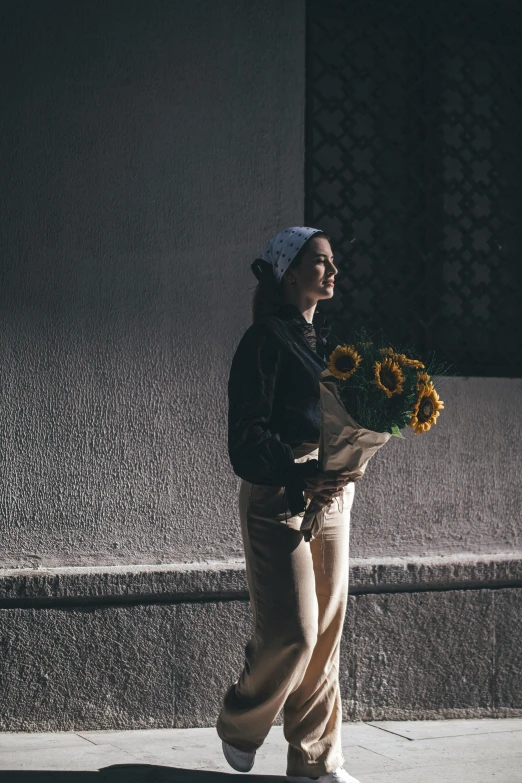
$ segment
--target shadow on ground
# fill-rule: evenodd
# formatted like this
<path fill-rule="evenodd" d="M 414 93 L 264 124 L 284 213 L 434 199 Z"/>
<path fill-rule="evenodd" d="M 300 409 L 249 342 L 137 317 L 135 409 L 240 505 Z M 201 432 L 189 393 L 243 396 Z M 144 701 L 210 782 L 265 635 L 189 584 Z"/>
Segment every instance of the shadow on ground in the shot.
<path fill-rule="evenodd" d="M 229 773 L 178 768 L 144 764 L 121 764 L 102 768 L 98 771 L 11 771 L 5 770 L 0 772 L 1 783 L 225 783 L 236 773 Z M 286 780 L 285 776 L 259 775 L 249 773 L 248 777 L 249 783 L 281 783 Z"/>

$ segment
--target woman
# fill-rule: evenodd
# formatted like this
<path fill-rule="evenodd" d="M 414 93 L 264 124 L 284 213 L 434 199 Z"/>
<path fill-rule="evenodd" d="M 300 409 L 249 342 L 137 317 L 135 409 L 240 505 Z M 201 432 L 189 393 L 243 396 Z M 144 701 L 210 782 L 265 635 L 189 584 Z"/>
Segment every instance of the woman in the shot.
<path fill-rule="evenodd" d="M 359 783 L 344 770 L 340 731 L 342 717 L 339 684 L 339 645 L 347 603 L 349 518 L 354 486 L 343 473 L 319 471 L 317 458 L 320 422 L 319 375 L 327 366 L 329 328 L 324 317 L 315 311 L 318 301 L 333 297 L 336 268 L 328 238 L 321 230 L 305 227 L 289 227 L 271 239 L 262 255 L 251 266 L 259 281 L 253 300 L 253 322 L 241 339 L 232 362 L 229 381 L 228 449 L 233 470 L 241 479 L 239 508 L 249 590 L 255 630 L 245 649 L 245 669 L 225 694 L 216 727 L 226 759 L 234 769 L 247 773 L 277 714 L 283 708 L 284 734 L 288 742 L 287 779 L 299 783 L 320 779 L 320 783 Z M 307 500 L 312 497 L 327 507 L 322 531 L 308 542 L 299 530 Z M 342 505 L 334 499 L 344 494 Z"/>

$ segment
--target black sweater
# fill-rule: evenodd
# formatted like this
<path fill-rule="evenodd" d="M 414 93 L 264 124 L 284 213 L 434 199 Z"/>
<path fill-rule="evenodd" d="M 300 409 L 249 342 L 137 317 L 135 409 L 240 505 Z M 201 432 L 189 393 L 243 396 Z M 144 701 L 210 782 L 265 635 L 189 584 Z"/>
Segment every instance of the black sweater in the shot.
<path fill-rule="evenodd" d="M 232 361 L 228 385 L 228 448 L 231 464 L 236 474 L 250 483 L 285 487 L 288 507 L 292 515 L 304 510 L 305 504 L 303 493 L 305 478 L 318 470 L 317 459 L 296 464 L 292 448 L 304 442 L 319 442 L 320 410 L 319 375 L 327 366 L 327 356 L 331 348 L 328 343 L 330 327 L 324 314 L 315 311 L 312 328 L 297 307 L 286 303 L 273 315 L 256 320 L 245 332 L 238 345 Z M 312 348 L 315 330 L 316 350 Z"/>

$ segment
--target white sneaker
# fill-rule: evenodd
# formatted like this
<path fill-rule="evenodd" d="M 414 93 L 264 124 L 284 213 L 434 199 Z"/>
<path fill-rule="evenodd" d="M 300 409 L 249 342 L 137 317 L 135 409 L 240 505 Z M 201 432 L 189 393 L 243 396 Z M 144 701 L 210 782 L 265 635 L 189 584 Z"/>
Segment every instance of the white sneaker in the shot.
<path fill-rule="evenodd" d="M 321 775 L 317 778 L 302 776 L 296 776 L 286 775 L 286 779 L 291 783 L 361 783 L 352 776 L 341 766 L 336 769 L 335 771 Z"/>
<path fill-rule="evenodd" d="M 253 768 L 256 752 L 248 752 L 238 749 L 222 740 L 222 746 L 224 755 L 229 765 L 238 772 L 248 772 Z"/>

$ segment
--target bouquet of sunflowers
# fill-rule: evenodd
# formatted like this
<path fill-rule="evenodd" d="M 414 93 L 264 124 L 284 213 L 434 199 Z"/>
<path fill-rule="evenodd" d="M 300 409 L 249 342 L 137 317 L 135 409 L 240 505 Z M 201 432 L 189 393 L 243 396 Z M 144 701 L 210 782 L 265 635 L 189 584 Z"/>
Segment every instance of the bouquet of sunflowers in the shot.
<path fill-rule="evenodd" d="M 433 359 L 425 363 L 396 349 L 370 340 L 366 332 L 361 330 L 355 343 L 338 345 L 329 357 L 328 367 L 320 376 L 321 421 L 318 462 L 321 470 L 349 471 L 353 482 L 362 478 L 370 458 L 393 436 L 403 438 L 400 430 L 408 426 L 418 435 L 427 432 L 435 422 L 444 406 L 436 390 L 432 379 L 434 375 L 442 375 L 445 369 Z M 306 540 L 311 540 L 322 526 L 327 507 L 321 506 L 310 497 L 301 526 Z M 352 489 L 351 497 L 353 501 L 353 484 L 348 484 Z"/>

